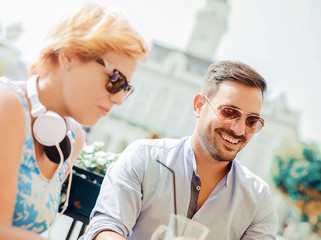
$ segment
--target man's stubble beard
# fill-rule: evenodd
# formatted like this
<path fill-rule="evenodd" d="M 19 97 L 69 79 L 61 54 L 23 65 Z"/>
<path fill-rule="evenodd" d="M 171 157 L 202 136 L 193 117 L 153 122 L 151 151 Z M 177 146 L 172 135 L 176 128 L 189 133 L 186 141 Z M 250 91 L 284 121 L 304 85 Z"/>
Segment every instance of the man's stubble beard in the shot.
<path fill-rule="evenodd" d="M 222 128 L 219 129 L 215 129 L 214 133 L 215 133 L 213 137 L 211 137 L 207 135 L 202 131 L 198 131 L 198 134 L 201 141 L 206 150 L 213 160 L 215 160 L 221 162 L 230 162 L 234 160 L 236 156 L 243 148 L 246 144 L 242 145 L 236 152 L 237 153 L 225 154 L 223 153 L 230 152 L 232 151 L 230 150 L 224 146 L 222 142 L 223 140 L 219 132 L 223 132 L 235 138 L 241 139 L 239 140 L 244 143 L 246 141 L 245 137 L 241 136 L 235 136 L 232 132 Z M 228 156 L 223 156 L 223 155 L 227 155 Z"/>

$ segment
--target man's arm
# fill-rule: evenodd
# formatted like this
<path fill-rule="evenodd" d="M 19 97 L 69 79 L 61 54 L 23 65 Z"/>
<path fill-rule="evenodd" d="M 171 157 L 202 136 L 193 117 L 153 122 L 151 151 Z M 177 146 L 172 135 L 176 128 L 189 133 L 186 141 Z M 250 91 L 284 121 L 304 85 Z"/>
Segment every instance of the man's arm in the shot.
<path fill-rule="evenodd" d="M 276 238 L 278 227 L 278 219 L 273 203 L 272 197 L 268 187 L 267 187 L 265 192 L 262 193 L 262 196 L 257 209 L 256 214 L 251 224 L 244 234 L 241 239 L 244 240 L 253 240 L 257 239 L 268 240 L 275 240 Z"/>
<path fill-rule="evenodd" d="M 91 214 L 89 225 L 84 236 L 84 240 L 101 239 L 124 239 L 124 236 L 132 235 L 132 230 L 141 211 L 142 197 L 142 184 L 144 172 L 144 166 L 141 160 L 145 159 L 144 154 L 140 148 L 140 144 L 136 142 L 127 147 L 116 162 L 109 167 L 103 181 L 96 204 Z"/>

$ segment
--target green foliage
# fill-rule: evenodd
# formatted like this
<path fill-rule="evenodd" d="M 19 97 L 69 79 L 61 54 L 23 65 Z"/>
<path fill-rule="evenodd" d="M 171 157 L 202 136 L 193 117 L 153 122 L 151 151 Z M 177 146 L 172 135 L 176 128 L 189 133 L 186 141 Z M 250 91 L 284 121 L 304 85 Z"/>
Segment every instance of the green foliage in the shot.
<path fill-rule="evenodd" d="M 100 142 L 94 142 L 93 144 L 85 146 L 84 148 L 77 159 L 75 163 L 75 166 L 88 170 L 96 172 L 100 174 L 105 175 L 106 171 L 111 164 L 117 160 L 120 154 L 113 153 L 104 151 L 104 143 Z"/>
<path fill-rule="evenodd" d="M 321 155 L 318 146 L 315 144 L 301 143 L 296 145 L 292 145 L 288 143 L 284 143 L 280 149 L 274 154 L 273 179 L 276 187 L 283 193 L 293 200 L 294 205 L 301 211 L 301 220 L 308 222 L 312 225 L 312 229 L 321 236 L 321 225 L 320 221 L 321 217 Z"/>
<path fill-rule="evenodd" d="M 0 24 L 0 47 L 12 47 L 12 42 L 17 40 L 20 36 L 23 31 L 21 23 L 14 23 L 6 27 L 5 31 L 2 31 L 5 29 L 3 29 Z"/>
<path fill-rule="evenodd" d="M 19 67 L 19 59 L 20 53 L 16 47 L 15 43 L 19 38 L 23 31 L 21 23 L 14 23 L 8 26 L 1 26 L 1 23 L 0 26 L 0 75 L 5 75 L 9 77 L 11 77 L 15 73 L 20 71 L 21 72 L 25 70 L 24 68 Z"/>

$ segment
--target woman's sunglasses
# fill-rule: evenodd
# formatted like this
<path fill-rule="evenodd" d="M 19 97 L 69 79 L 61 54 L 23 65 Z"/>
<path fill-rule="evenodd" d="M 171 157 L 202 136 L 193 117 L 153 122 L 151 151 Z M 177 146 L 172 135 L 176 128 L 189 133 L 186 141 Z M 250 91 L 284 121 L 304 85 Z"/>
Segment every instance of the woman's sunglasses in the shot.
<path fill-rule="evenodd" d="M 112 94 L 115 94 L 123 90 L 124 94 L 123 101 L 131 95 L 134 89 L 131 85 L 129 85 L 127 80 L 125 76 L 124 75 L 105 60 L 99 58 L 95 61 L 105 67 L 107 70 L 113 73 L 110 77 L 108 81 L 105 86 L 108 92 Z"/>
<path fill-rule="evenodd" d="M 255 133 L 262 129 L 264 125 L 264 120 L 260 117 L 257 115 L 253 114 L 249 114 L 233 107 L 229 107 L 225 106 L 219 109 L 214 108 L 214 107 L 207 97 L 204 95 L 205 98 L 209 104 L 216 114 L 218 119 L 222 124 L 229 125 L 233 125 L 237 123 L 243 116 L 244 115 L 246 116 L 245 121 L 247 131 L 251 133 Z"/>

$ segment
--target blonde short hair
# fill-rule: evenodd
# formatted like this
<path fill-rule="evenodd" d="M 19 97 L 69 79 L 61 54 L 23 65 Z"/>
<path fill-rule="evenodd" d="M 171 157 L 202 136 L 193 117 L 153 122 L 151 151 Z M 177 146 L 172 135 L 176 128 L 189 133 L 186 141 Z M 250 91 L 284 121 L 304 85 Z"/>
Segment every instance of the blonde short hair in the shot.
<path fill-rule="evenodd" d="M 128 56 L 136 60 L 141 61 L 146 60 L 146 53 L 148 49 L 147 45 L 137 32 L 130 26 L 126 18 L 118 12 L 110 12 L 106 9 L 100 6 L 92 4 L 86 4 L 73 14 L 67 15 L 63 18 L 53 30 L 44 48 L 42 49 L 39 60 L 31 67 L 30 72 L 45 75 L 50 72 L 53 65 L 57 64 L 59 52 L 63 50 L 67 53 L 77 56 L 81 61 L 88 61 L 96 59 L 108 51 L 112 50 Z"/>

